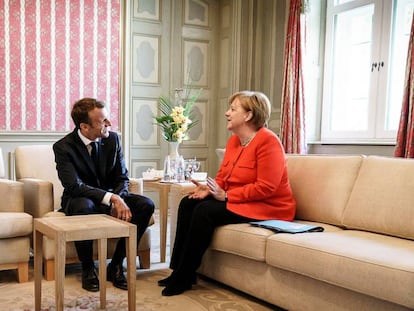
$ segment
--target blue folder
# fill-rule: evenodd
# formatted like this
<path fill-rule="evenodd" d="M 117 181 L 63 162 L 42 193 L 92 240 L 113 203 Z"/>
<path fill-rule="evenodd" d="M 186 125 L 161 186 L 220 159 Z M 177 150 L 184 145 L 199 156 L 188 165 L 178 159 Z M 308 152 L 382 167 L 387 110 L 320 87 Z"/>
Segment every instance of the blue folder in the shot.
<path fill-rule="evenodd" d="M 269 229 L 276 232 L 295 233 L 316 232 L 320 232 L 324 231 L 324 228 L 320 226 L 310 225 L 293 222 L 286 221 L 280 220 L 265 220 L 263 221 L 256 221 L 250 222 L 251 225 L 264 228 Z"/>

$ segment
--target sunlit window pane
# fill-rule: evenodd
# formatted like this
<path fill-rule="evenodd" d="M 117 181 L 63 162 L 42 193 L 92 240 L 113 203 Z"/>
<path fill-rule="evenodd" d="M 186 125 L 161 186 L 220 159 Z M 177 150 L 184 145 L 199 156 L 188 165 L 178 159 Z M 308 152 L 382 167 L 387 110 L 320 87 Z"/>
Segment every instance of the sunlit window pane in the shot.
<path fill-rule="evenodd" d="M 371 62 L 372 32 L 372 24 L 374 9 L 374 5 L 369 5 L 337 14 L 335 17 L 333 65 L 331 108 L 331 122 L 330 126 L 333 131 L 362 131 L 368 129 L 368 116 Z"/>
<path fill-rule="evenodd" d="M 334 5 L 340 5 L 346 3 L 348 3 L 353 1 L 355 0 L 335 0 Z"/>

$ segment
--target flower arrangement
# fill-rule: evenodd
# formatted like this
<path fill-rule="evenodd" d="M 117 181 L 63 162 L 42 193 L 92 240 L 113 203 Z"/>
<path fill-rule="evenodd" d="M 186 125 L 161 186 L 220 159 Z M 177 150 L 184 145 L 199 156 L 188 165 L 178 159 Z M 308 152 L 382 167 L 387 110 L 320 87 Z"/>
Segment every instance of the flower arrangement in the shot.
<path fill-rule="evenodd" d="M 180 143 L 187 138 L 188 130 L 192 128 L 198 121 L 193 119 L 192 113 L 192 109 L 202 90 L 202 89 L 197 90 L 195 94 L 191 94 L 191 89 L 175 89 L 175 100 L 173 101 L 166 97 L 162 96 L 158 99 L 160 104 L 159 109 L 161 115 L 155 118 L 157 125 L 161 127 L 163 131 L 163 137 L 169 142 L 178 142 Z"/>

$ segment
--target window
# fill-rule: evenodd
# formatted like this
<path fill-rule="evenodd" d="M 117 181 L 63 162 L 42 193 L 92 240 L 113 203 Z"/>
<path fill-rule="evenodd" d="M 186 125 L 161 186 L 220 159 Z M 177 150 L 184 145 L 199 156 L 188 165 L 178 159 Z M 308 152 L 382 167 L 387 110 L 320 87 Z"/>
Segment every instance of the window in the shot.
<path fill-rule="evenodd" d="M 326 11 L 326 32 L 321 132 L 321 141 L 368 142 L 394 142 L 398 128 L 403 92 L 407 50 L 414 4 L 414 0 L 328 0 Z"/>

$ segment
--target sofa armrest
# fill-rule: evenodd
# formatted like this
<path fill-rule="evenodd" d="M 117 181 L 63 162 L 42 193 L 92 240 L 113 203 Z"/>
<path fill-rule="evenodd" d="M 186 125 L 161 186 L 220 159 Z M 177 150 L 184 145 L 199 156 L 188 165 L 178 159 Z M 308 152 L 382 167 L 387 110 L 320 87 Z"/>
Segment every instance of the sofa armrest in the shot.
<path fill-rule="evenodd" d="M 31 178 L 25 178 L 18 180 L 24 184 L 24 211 L 30 214 L 35 218 L 42 217 L 46 214 L 54 211 L 53 185 L 51 182 L 43 180 Z M 143 194 L 143 183 L 142 179 L 130 178 L 129 192 L 137 194 Z"/>
<path fill-rule="evenodd" d="M 129 192 L 136 194 L 143 195 L 143 179 L 141 178 L 129 178 Z"/>
<path fill-rule="evenodd" d="M 45 214 L 54 210 L 53 189 L 53 185 L 51 182 L 43 180 L 31 178 L 24 178 L 19 180 L 19 181 L 23 183 L 24 195 L 24 211 L 30 214 L 35 218 L 41 217 Z"/>
<path fill-rule="evenodd" d="M 14 181 L 7 179 L 0 179 L 0 212 L 24 212 L 24 203 L 23 184 L 20 182 Z"/>

